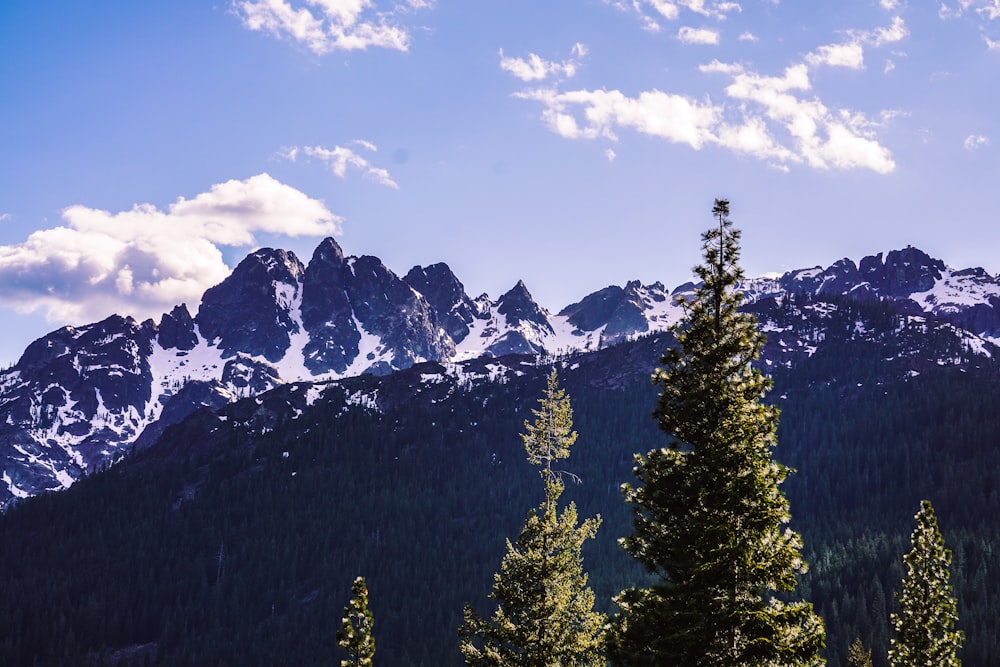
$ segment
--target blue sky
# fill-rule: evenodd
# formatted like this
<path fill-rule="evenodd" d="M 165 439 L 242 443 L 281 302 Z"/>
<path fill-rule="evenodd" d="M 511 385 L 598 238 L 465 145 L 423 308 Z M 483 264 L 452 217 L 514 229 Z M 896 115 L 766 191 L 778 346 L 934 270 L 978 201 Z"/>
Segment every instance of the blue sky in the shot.
<path fill-rule="evenodd" d="M 259 0 L 233 1 L 173 0 L 78 2 L 12 0 L 0 4 L 0 310 L 8 324 L 0 332 L 0 364 L 14 362 L 29 341 L 61 325 L 93 322 L 113 312 L 155 318 L 180 301 L 195 311 L 199 295 L 260 245 L 292 249 L 306 262 L 321 237 L 334 234 L 348 254 L 375 254 L 400 275 L 414 265 L 447 261 L 473 296 L 486 291 L 495 298 L 522 278 L 541 305 L 555 311 L 597 289 L 635 279 L 674 286 L 689 279 L 715 196 L 731 199 L 732 217 L 744 232 L 743 264 L 751 275 L 789 270 L 914 244 L 957 268 L 976 266 L 1000 272 L 996 194 L 1000 140 L 1000 0 L 794 2 L 789 0 Z"/>

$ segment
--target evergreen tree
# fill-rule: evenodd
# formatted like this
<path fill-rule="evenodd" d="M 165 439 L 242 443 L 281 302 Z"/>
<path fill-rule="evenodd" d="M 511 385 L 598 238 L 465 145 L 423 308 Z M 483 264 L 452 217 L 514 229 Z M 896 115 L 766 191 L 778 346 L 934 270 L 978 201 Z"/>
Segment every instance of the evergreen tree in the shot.
<path fill-rule="evenodd" d="M 364 577 L 358 576 L 352 586 L 352 597 L 344 610 L 341 629 L 337 633 L 338 645 L 348 653 L 348 658 L 341 661 L 341 667 L 372 667 L 375 650 L 375 644 L 372 632 L 373 628 L 373 616 L 368 607 L 368 592 Z"/>
<path fill-rule="evenodd" d="M 604 615 L 593 609 L 594 597 L 582 568 L 581 548 L 586 540 L 594 537 L 600 524 L 600 516 L 585 521 L 579 525 L 575 503 L 570 503 L 560 514 L 556 504 L 564 488 L 563 471 L 553 470 L 553 462 L 567 457 L 578 435 L 572 429 L 572 410 L 569 398 L 558 385 L 557 375 L 553 370 L 532 424 L 526 421 L 522 436 L 529 461 L 539 467 L 545 494 L 542 504 L 529 513 L 516 543 L 508 541 L 500 572 L 495 575 L 491 598 L 497 601 L 497 609 L 490 619 L 483 618 L 467 605 L 460 633 L 462 652 L 467 665 L 500 667 L 579 667 L 604 665 L 603 648 Z"/>
<path fill-rule="evenodd" d="M 621 541 L 627 552 L 646 566 L 654 578 L 651 587 L 624 590 L 616 599 L 619 607 L 612 660 L 621 665 L 731 666 L 756 665 L 819 665 L 824 639 L 823 623 L 807 602 L 785 602 L 775 594 L 791 592 L 806 567 L 800 555 L 801 538 L 787 527 L 790 518 L 788 501 L 778 487 L 790 471 L 772 459 L 779 410 L 760 402 L 771 382 L 751 365 L 758 357 L 764 339 L 753 316 L 738 312 L 743 296 L 736 289 L 744 274 L 738 263 L 740 234 L 729 219 L 728 200 L 716 200 L 713 211 L 719 226 L 703 234 L 704 264 L 694 269 L 702 281 L 692 300 L 682 300 L 685 316 L 672 328 L 678 345 L 666 352 L 652 380 L 662 388 L 654 416 L 670 438 L 668 446 L 636 456 L 636 484 L 622 487 L 627 501 L 633 506 L 634 533 Z"/>
<path fill-rule="evenodd" d="M 871 650 L 866 648 L 863 644 L 860 638 L 856 638 L 849 648 L 847 658 L 849 667 L 873 667 L 871 656 Z"/>
<path fill-rule="evenodd" d="M 911 536 L 912 550 L 903 557 L 906 573 L 899 598 L 900 613 L 890 615 L 896 636 L 890 641 L 889 662 L 892 667 L 958 667 L 961 663 L 957 656 L 965 635 L 954 628 L 958 618 L 957 606 L 949 580 L 950 576 L 951 550 L 946 550 L 930 500 L 922 500 L 919 512 L 914 516 L 917 524 Z"/>

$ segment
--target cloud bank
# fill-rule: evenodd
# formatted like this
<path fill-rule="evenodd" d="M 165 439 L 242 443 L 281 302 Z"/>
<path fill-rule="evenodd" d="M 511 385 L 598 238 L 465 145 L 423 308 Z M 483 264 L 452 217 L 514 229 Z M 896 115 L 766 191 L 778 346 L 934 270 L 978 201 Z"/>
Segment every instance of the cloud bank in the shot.
<path fill-rule="evenodd" d="M 382 9 L 372 0 L 306 0 L 302 2 L 292 2 L 288 0 L 243 0 L 232 3 L 234 9 L 247 29 L 268 33 L 277 38 L 288 38 L 319 55 L 337 51 L 364 50 L 371 47 L 402 51 L 408 51 L 411 38 L 409 31 L 400 24 L 400 17 L 415 10 L 431 8 L 431 0 L 408 0 L 395 4 L 389 9 Z"/>
<path fill-rule="evenodd" d="M 150 204 L 137 204 L 130 210 L 113 213 L 80 205 L 71 206 L 61 213 L 66 225 L 34 232 L 20 245 L 0 246 L 0 303 L 26 313 L 42 309 L 51 322 L 90 322 L 113 312 L 132 315 L 137 318 L 155 317 L 184 301 L 193 311 L 205 289 L 223 280 L 229 273 L 219 246 L 248 247 L 255 244 L 255 233 L 272 233 L 293 236 L 323 236 L 340 233 L 340 221 L 324 204 L 264 173 L 241 181 L 232 180 L 216 185 L 191 199 L 180 198 L 163 211 Z"/>

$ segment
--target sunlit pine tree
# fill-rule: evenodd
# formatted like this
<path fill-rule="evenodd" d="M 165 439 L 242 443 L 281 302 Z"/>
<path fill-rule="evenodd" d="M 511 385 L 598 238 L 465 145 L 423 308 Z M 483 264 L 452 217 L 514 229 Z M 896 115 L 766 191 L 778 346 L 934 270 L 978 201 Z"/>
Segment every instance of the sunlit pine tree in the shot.
<path fill-rule="evenodd" d="M 900 611 L 891 615 L 895 635 L 890 641 L 889 662 L 892 667 L 958 667 L 961 663 L 958 656 L 965 635 L 954 627 L 958 620 L 957 602 L 953 596 L 950 581 L 951 551 L 945 548 L 931 502 L 924 499 L 915 518 L 917 524 L 911 536 L 912 549 L 903 559 L 907 571 L 898 597 Z"/>
<path fill-rule="evenodd" d="M 789 470 L 772 459 L 779 410 L 761 401 L 772 383 L 753 367 L 764 340 L 753 316 L 739 312 L 742 296 L 737 288 L 744 275 L 739 263 L 739 231 L 732 227 L 727 200 L 716 200 L 713 212 L 719 224 L 702 235 L 704 263 L 694 269 L 701 281 L 692 298 L 681 302 L 685 313 L 672 330 L 678 343 L 664 355 L 653 379 L 662 390 L 653 416 L 669 439 L 667 445 L 636 457 L 636 483 L 623 485 L 625 498 L 633 507 L 634 533 L 622 540 L 624 548 L 652 573 L 652 585 L 624 590 L 616 599 L 619 606 L 611 652 L 615 664 L 724 667 L 820 665 L 825 636 L 823 624 L 808 602 L 787 601 L 806 567 L 801 556 L 801 538 L 787 526 L 790 519 L 789 503 L 779 488 Z"/>
<path fill-rule="evenodd" d="M 603 652 L 604 615 L 594 610 L 594 594 L 587 584 L 587 574 L 583 572 L 581 550 L 585 541 L 594 537 L 600 524 L 600 516 L 579 523 L 575 504 L 571 503 L 559 512 L 558 500 L 564 489 L 563 476 L 570 474 L 553 468 L 556 461 L 567 458 L 578 435 L 573 430 L 571 400 L 558 385 L 557 375 L 553 370 L 538 409 L 533 410 L 534 422 L 525 422 L 525 431 L 522 435 L 529 462 L 538 466 L 544 489 L 544 499 L 540 506 L 530 511 L 515 543 L 509 541 L 490 596 L 498 605 L 490 618 L 481 616 L 467 605 L 463 624 L 460 629 L 461 649 L 467 665 L 500 667 L 598 667 L 606 664 Z"/>
<path fill-rule="evenodd" d="M 372 667 L 375 650 L 375 644 L 373 634 L 373 616 L 368 607 L 368 592 L 365 578 L 358 576 L 352 586 L 352 596 L 344 611 L 341 628 L 336 635 L 339 646 L 347 652 L 348 658 L 341 661 L 341 667 Z"/>

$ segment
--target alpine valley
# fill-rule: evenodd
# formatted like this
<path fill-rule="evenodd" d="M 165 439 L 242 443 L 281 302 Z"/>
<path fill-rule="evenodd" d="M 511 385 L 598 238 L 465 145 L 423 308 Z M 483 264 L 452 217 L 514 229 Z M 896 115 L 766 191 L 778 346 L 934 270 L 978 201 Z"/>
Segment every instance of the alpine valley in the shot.
<path fill-rule="evenodd" d="M 446 264 L 413 268 L 401 278 L 374 256 L 347 257 L 333 239 L 325 239 L 305 265 L 291 252 L 266 248 L 248 255 L 224 282 L 206 291 L 195 315 L 182 303 L 155 322 L 114 315 L 91 325 L 58 329 L 29 345 L 17 363 L 0 374 L 0 600 L 0 665 L 333 665 L 335 626 L 355 575 L 367 577 L 380 665 L 461 665 L 456 632 L 465 602 L 483 610 L 503 546 L 538 499 L 537 479 L 525 461 L 519 435 L 553 367 L 572 398 L 580 441 L 566 465 L 584 481 L 566 490 L 584 517 L 601 513 L 604 523 L 584 557 L 601 609 L 610 610 L 614 593 L 646 576 L 616 545 L 632 520 L 617 488 L 631 477 L 632 455 L 665 444 L 650 415 L 657 396 L 649 381 L 694 285 L 628 284 L 604 288 L 553 314 L 537 304 L 522 281 L 498 298 L 471 296 Z M 827 663 L 844 666 L 849 643 L 860 637 L 882 666 L 913 515 L 923 497 L 932 499 L 954 559 L 952 574 L 966 638 L 964 665 L 984 667 L 1000 661 L 1000 279 L 979 268 L 957 270 L 911 246 L 900 250 L 743 282 L 744 305 L 768 336 L 760 366 L 776 383 L 769 398 L 783 409 L 776 459 L 798 470 L 784 486 L 811 565 L 801 590 L 827 622 Z"/>

